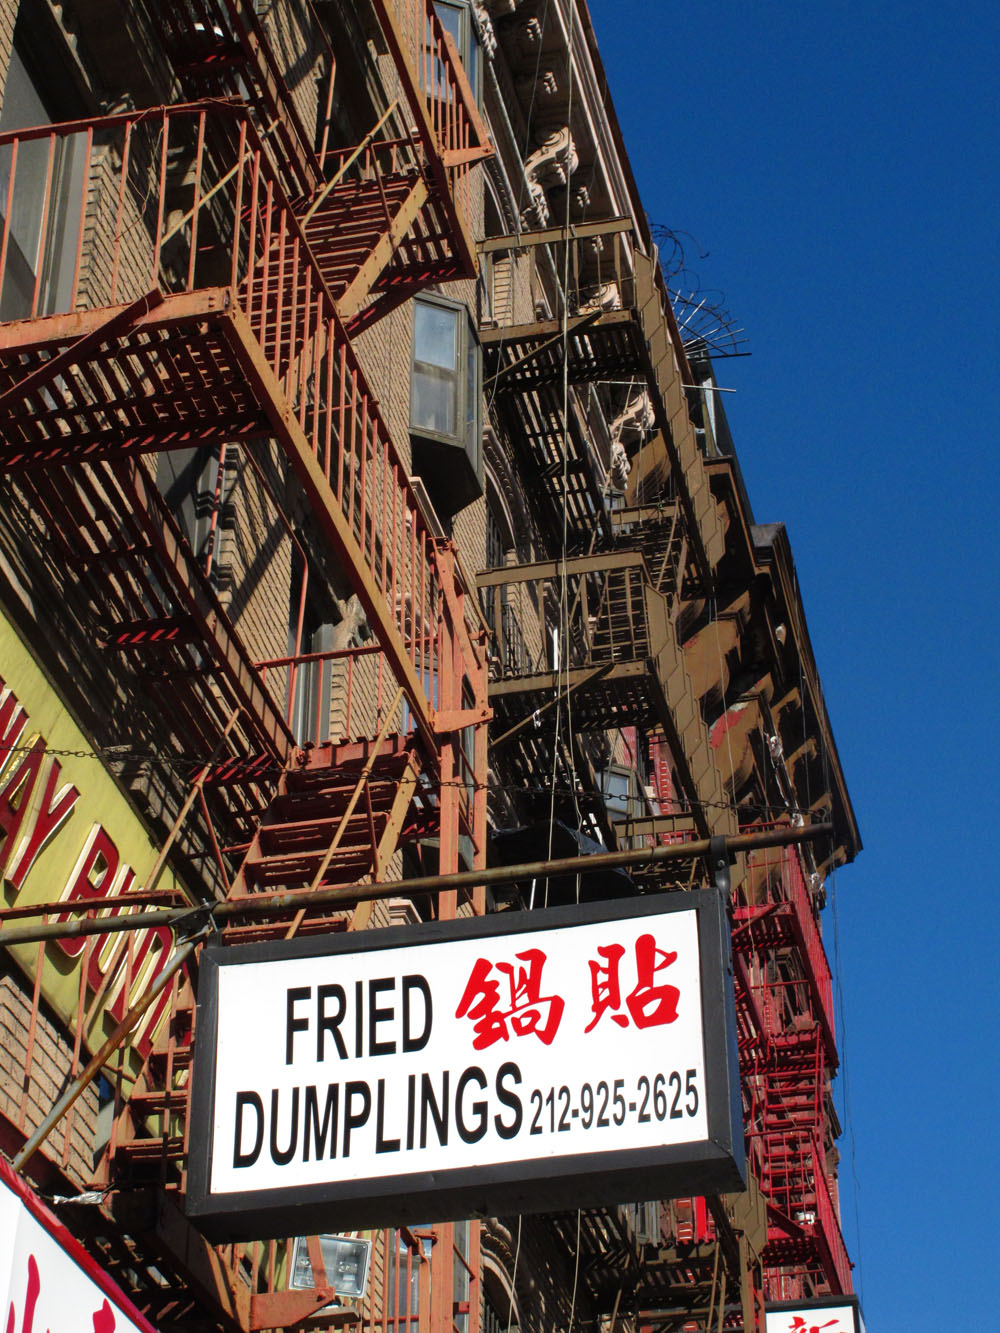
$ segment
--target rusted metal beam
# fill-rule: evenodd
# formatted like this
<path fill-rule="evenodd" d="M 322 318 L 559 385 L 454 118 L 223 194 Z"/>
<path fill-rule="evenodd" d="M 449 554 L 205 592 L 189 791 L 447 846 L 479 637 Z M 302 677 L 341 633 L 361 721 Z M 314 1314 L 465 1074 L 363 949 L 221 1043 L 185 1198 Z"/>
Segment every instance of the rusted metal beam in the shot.
<path fill-rule="evenodd" d="M 539 245 L 563 243 L 592 237 L 634 231 L 634 221 L 629 217 L 617 217 L 605 220 L 571 224 L 567 226 L 556 226 L 485 238 L 476 244 L 480 254 L 522 249 Z"/>
<path fill-rule="evenodd" d="M 412 897 L 514 882 L 534 878 L 544 878 L 618 868 L 654 866 L 676 860 L 693 860 L 708 856 L 713 839 L 701 838 L 690 842 L 504 866 L 329 889 L 289 891 L 210 903 L 195 909 L 155 911 L 105 920 L 91 920 L 0 930 L 0 947 L 47 939 L 175 926 L 199 916 L 219 923 L 243 916 L 265 917 L 295 911 L 302 907 L 317 908 L 397 897 Z M 819 840 L 834 832 L 830 823 L 735 834 L 725 839 L 726 850 L 733 854 L 761 848 L 792 845 Z M 87 904 L 64 903 L 66 911 L 87 910 Z"/>
<path fill-rule="evenodd" d="M 644 565 L 644 556 L 639 549 L 580 555 L 556 560 L 506 566 L 479 572 L 476 576 L 477 587 L 483 588 L 535 581 L 545 581 L 560 578 L 563 573 L 572 574 L 602 573 L 614 569 L 638 567 Z"/>

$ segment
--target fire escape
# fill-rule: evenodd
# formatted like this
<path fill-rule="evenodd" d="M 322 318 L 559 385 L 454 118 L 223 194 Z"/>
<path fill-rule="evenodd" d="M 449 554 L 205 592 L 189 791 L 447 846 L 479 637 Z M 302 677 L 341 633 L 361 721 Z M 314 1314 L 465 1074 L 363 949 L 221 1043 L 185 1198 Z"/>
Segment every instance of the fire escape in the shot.
<path fill-rule="evenodd" d="M 635 247 L 630 222 L 618 219 L 488 239 L 481 248 L 492 255 L 526 252 L 537 269 L 547 248 L 552 272 L 573 274 L 567 311 L 528 325 L 504 323 L 482 330 L 487 395 L 493 396 L 539 510 L 566 545 L 562 556 L 482 571 L 477 580 L 490 635 L 491 763 L 502 763 L 522 792 L 527 809 L 539 774 L 552 775 L 562 739 L 563 779 L 576 776 L 575 816 L 599 824 L 604 809 L 582 739 L 621 729 L 635 742 L 637 728 L 676 776 L 675 814 L 614 821 L 605 826 L 614 842 L 679 841 L 735 830 L 679 640 L 683 606 L 709 596 L 724 540 L 691 419 L 680 340 L 655 265 Z M 754 1182 L 750 1196 L 585 1210 L 546 1219 L 600 1313 L 613 1319 L 620 1306 L 636 1309 L 642 1326 L 673 1328 L 690 1319 L 717 1320 L 724 1307 L 727 1326 L 763 1330 L 763 1298 L 759 1251 L 765 1229 L 763 1200 Z M 669 885 L 663 869 L 630 872 L 633 892 L 653 892 L 704 880 L 705 864 L 695 858 L 673 864 Z M 626 492 L 623 462 L 642 458 L 645 472 Z M 700 1233 L 681 1219 L 685 1207 L 706 1217 Z M 611 428 L 602 439 L 601 415 Z"/>
<path fill-rule="evenodd" d="M 570 734 L 638 726 L 663 738 L 673 755 L 698 836 L 707 836 L 705 804 L 720 804 L 707 738 L 692 699 L 675 631 L 682 596 L 709 589 L 722 540 L 707 479 L 699 457 L 669 321 L 669 308 L 652 262 L 635 247 L 627 219 L 489 239 L 482 248 L 491 252 L 526 251 L 537 268 L 543 248 L 550 254 L 552 271 L 573 273 L 572 292 L 562 315 L 527 325 L 503 324 L 482 330 L 487 395 L 493 396 L 550 530 L 565 536 L 567 558 L 488 570 L 477 579 L 493 637 L 490 696 L 496 714 L 490 740 L 494 750 L 519 742 L 510 759 L 525 787 L 540 768 L 549 767 L 554 719 L 561 710 Z M 650 457 L 650 481 L 634 504 L 612 504 L 612 489 L 623 489 L 627 458 L 619 424 L 636 417 Z M 589 403 L 599 395 L 605 417 L 620 416 L 607 440 L 596 439 Z"/>
<path fill-rule="evenodd" d="M 468 234 L 469 172 L 490 150 L 453 43 L 427 0 L 373 3 L 398 91 L 358 144 L 331 145 L 330 98 L 343 64 L 324 46 L 328 87 L 314 142 L 250 0 L 167 0 L 148 7 L 187 102 L 5 134 L 0 140 L 6 190 L 0 252 L 0 468 L 26 506 L 32 530 L 48 547 L 57 594 L 71 601 L 110 678 L 145 708 L 165 753 L 213 757 L 201 770 L 178 819 L 193 807 L 209 857 L 204 891 L 231 898 L 281 888 L 292 895 L 288 914 L 253 933 L 361 927 L 367 909 L 316 916 L 294 906 L 295 893 L 380 879 L 403 847 L 432 846 L 440 871 L 457 870 L 460 839 L 476 865 L 485 864 L 486 664 L 471 590 L 464 585 L 451 542 L 434 536 L 351 341 L 354 335 L 422 287 L 476 271 Z M 284 1290 L 273 1245 L 212 1249 L 191 1230 L 175 1200 L 184 1186 L 187 1082 L 194 1037 L 191 986 L 175 986 L 171 1016 L 133 1089 L 118 1079 L 105 1178 L 140 1252 L 93 1238 L 154 1319 L 181 1317 L 192 1290 L 208 1297 L 233 1328 L 260 1329 L 291 1325 L 334 1299 L 313 1241 L 314 1290 Z M 236 453 L 253 469 L 276 519 L 294 544 L 303 518 L 352 588 L 373 635 L 371 644 L 304 653 L 301 613 L 292 654 L 261 661 L 241 635 L 212 576 L 213 552 L 198 557 L 156 484 L 156 456 L 200 446 L 214 450 L 221 484 L 225 459 Z M 313 744 L 303 745 L 295 688 L 320 667 L 331 684 Z M 36 210 L 38 246 L 32 282 L 12 290 L 18 210 Z M 48 279 L 56 244 L 67 278 L 60 296 Z M 441 893 L 435 909 L 442 918 L 456 914 L 457 894 Z"/>
<path fill-rule="evenodd" d="M 738 1004 L 745 1018 L 741 1065 L 751 1157 L 757 1161 L 768 1212 L 767 1240 L 762 1255 L 769 1292 L 773 1299 L 795 1299 L 824 1293 L 847 1294 L 852 1291 L 851 1268 L 837 1217 L 832 1134 L 836 1120 L 830 1103 L 829 1080 L 837 1065 L 831 975 L 798 851 L 792 848 L 780 852 L 750 854 L 748 901 L 735 907 L 734 946 L 738 959 Z"/>

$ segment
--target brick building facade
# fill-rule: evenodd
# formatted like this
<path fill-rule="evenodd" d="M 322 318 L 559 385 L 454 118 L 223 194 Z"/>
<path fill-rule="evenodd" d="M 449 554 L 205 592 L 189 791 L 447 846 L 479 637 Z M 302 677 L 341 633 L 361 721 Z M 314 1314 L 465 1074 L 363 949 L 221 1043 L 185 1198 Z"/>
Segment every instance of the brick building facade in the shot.
<path fill-rule="evenodd" d="M 432 1333 L 571 1327 L 764 1329 L 763 1303 L 851 1294 L 850 1266 L 838 1223 L 833 996 L 820 927 L 826 873 L 860 851 L 783 527 L 755 523 L 704 345 L 682 337 L 625 151 L 585 0 L 0 0 L 0 866 L 5 880 L 0 933 L 0 1147 L 46 1198 L 90 1197 L 59 1216 L 157 1328 L 359 1328 Z M 197 951 L 173 974 L 184 929 L 117 930 L 134 911 L 204 910 L 276 890 L 294 894 L 282 911 L 225 918 L 226 945 L 692 888 L 712 881 L 705 839 L 745 837 L 728 855 L 737 1027 L 750 1183 L 746 1194 L 612 1204 L 579 1212 L 451 1221 L 373 1231 L 366 1295 L 338 1290 L 319 1236 L 212 1245 L 185 1215 L 191 1059 L 196 1053 Z M 590 851 L 675 847 L 678 854 L 613 883 L 593 872 L 449 888 L 448 875 Z M 47 1112 L 119 1026 L 118 1039 L 47 1138 L 32 1141 Z M 433 895 L 376 889 L 420 875 L 442 878 Z M 168 980 L 133 1028 L 132 1007 Z M 341 898 L 315 907 L 309 893 L 337 888 Z"/>

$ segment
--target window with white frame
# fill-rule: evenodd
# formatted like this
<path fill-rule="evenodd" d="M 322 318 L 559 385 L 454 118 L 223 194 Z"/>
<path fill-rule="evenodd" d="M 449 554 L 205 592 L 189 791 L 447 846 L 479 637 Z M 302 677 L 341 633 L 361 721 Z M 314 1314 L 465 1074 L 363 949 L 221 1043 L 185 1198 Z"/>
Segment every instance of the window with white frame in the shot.
<path fill-rule="evenodd" d="M 479 344 L 466 307 L 437 297 L 421 296 L 414 301 L 413 350 L 411 389 L 410 428 L 415 441 L 414 468 L 423 479 L 436 508 L 444 515 L 452 514 L 482 494 L 481 387 L 481 356 Z"/>

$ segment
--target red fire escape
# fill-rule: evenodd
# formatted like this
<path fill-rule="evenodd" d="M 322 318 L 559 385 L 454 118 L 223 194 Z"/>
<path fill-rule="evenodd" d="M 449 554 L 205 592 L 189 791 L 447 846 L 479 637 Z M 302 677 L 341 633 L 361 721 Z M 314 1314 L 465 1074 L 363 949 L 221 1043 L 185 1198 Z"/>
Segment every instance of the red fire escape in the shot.
<path fill-rule="evenodd" d="M 758 1181 L 766 1209 L 766 1234 L 760 1237 L 757 1299 L 773 1301 L 852 1293 L 851 1265 L 840 1228 L 836 1195 L 835 1123 L 829 1084 L 837 1062 L 831 973 L 797 847 L 749 852 L 744 886 L 734 903 L 732 933 L 738 1045 L 750 1174 Z M 684 1247 L 687 1281 L 704 1283 L 711 1266 L 711 1244 L 722 1236 L 719 1200 L 695 1198 L 673 1202 L 674 1238 Z M 657 747 L 651 754 L 655 787 L 662 806 L 669 810 L 674 794 L 663 752 Z M 683 839 L 687 834 L 670 832 L 670 820 L 651 821 L 662 841 Z"/>
<path fill-rule="evenodd" d="M 751 853 L 748 874 L 751 900 L 735 908 L 733 939 L 737 978 L 737 1005 L 741 1015 L 741 1062 L 750 1155 L 759 1175 L 768 1207 L 768 1234 L 762 1255 L 769 1299 L 796 1299 L 825 1293 L 848 1294 L 852 1291 L 851 1268 L 839 1224 L 831 1156 L 834 1151 L 829 1080 L 837 1064 L 830 971 L 797 849 Z"/>
<path fill-rule="evenodd" d="M 399 94 L 360 143 L 341 149 L 329 144 L 329 97 L 314 147 L 249 0 L 164 0 L 150 8 L 188 102 L 0 135 L 5 193 L 0 252 L 0 469 L 15 480 L 58 573 L 114 680 L 126 679 L 170 722 L 161 742 L 181 755 L 214 755 L 195 786 L 220 896 L 337 887 L 377 878 L 405 845 L 433 845 L 441 873 L 457 869 L 461 839 L 477 865 L 485 864 L 487 678 L 474 595 L 464 584 L 451 542 L 434 536 L 350 338 L 424 285 L 474 273 L 468 214 L 470 166 L 490 151 L 457 54 L 428 0 L 373 4 L 398 76 Z M 273 470 L 303 496 L 312 523 L 349 581 L 373 633 L 371 645 L 316 654 L 302 652 L 301 615 L 295 650 L 287 658 L 255 661 L 210 577 L 213 555 L 197 557 L 157 487 L 147 455 L 205 445 L 222 461 L 236 449 L 256 471 L 288 533 L 296 531 L 261 463 L 261 442 Z M 119 1086 L 110 1156 L 114 1177 L 180 1186 L 192 1012 L 189 986 L 176 990 L 173 1016 L 128 1101 Z M 324 663 L 340 684 L 337 735 L 301 749 L 293 718 L 296 678 Z M 278 1292 L 257 1259 L 243 1327 L 282 1327 L 316 1308 L 316 1293 Z M 11 275 L 25 209 L 34 210 L 36 253 L 26 256 L 34 276 L 15 289 Z M 319 920 L 294 909 L 255 932 L 277 933 L 345 926 L 343 913 Z M 60 293 L 50 278 L 55 245 L 72 259 Z M 455 893 L 441 893 L 435 909 L 444 918 L 458 909 Z M 238 1292 L 206 1259 L 204 1281 Z M 324 54 L 331 88 L 338 68 L 330 50 Z"/>

